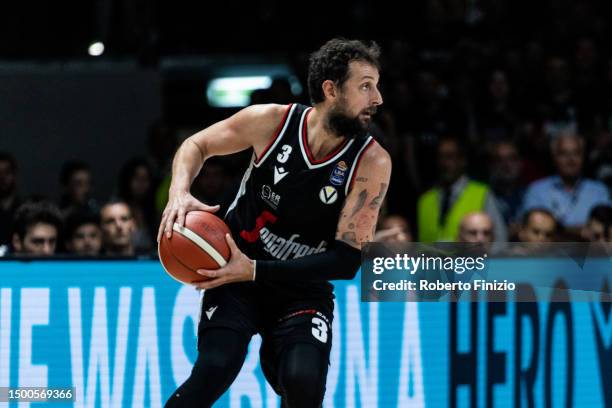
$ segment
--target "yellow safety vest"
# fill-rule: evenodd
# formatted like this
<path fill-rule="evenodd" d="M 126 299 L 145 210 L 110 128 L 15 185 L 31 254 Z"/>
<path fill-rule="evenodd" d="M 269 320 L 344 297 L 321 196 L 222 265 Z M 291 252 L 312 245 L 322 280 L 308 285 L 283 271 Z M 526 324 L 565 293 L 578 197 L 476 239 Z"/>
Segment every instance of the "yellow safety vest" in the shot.
<path fill-rule="evenodd" d="M 485 205 L 485 201 L 489 188 L 484 184 L 473 181 L 468 181 L 467 185 L 447 213 L 443 224 L 439 221 L 441 206 L 439 189 L 433 188 L 424 193 L 418 200 L 418 220 L 419 242 L 455 241 L 457 239 L 460 223 L 465 214 L 477 211 L 482 211 Z"/>

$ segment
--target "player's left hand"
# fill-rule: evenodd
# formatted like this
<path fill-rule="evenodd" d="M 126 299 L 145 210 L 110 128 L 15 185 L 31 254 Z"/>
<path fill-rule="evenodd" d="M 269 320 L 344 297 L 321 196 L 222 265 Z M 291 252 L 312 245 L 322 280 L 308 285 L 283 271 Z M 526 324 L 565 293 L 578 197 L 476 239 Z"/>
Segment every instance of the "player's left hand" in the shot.
<path fill-rule="evenodd" d="M 200 269 L 196 271 L 208 279 L 193 285 L 200 289 L 211 289 L 228 283 L 253 280 L 254 270 L 254 261 L 247 257 L 237 246 L 230 234 L 226 234 L 226 240 L 231 252 L 230 258 L 227 264 L 219 269 L 214 270 Z"/>

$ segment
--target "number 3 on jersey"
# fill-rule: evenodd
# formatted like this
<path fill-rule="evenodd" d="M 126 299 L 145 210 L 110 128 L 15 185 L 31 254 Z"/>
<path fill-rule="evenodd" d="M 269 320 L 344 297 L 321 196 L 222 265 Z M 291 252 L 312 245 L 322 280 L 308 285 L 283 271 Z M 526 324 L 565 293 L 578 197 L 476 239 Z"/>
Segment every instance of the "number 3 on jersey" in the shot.
<path fill-rule="evenodd" d="M 285 163 L 288 159 L 290 154 L 292 151 L 292 147 L 289 145 L 283 145 L 281 149 L 283 151 L 277 155 L 277 161 L 281 163 Z"/>
<path fill-rule="evenodd" d="M 327 343 L 328 333 L 328 328 L 326 323 L 321 318 L 315 317 L 311 320 L 314 325 L 312 329 L 312 334 L 315 338 L 323 343 Z"/>

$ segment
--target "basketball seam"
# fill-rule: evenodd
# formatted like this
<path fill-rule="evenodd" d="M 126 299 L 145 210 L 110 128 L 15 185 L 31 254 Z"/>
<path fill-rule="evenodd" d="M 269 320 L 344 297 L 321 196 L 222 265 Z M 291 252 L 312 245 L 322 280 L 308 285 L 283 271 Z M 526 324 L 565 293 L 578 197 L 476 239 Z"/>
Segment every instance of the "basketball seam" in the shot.
<path fill-rule="evenodd" d="M 188 228 L 186 227 L 182 227 L 178 224 L 174 222 L 173 229 L 174 231 L 180 234 L 192 242 L 209 255 L 221 267 L 225 266 L 227 262 L 219 252 L 203 238 Z"/>

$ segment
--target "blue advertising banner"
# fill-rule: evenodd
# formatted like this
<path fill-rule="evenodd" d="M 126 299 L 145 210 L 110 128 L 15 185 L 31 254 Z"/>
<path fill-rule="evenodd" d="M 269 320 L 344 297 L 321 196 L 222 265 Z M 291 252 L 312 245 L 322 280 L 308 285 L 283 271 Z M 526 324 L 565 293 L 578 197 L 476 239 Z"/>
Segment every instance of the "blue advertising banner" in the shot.
<path fill-rule="evenodd" d="M 333 325 L 334 339 L 324 407 L 489 407 L 533 406 L 538 407 L 612 407 L 612 316 L 610 302 L 456 303 L 361 302 L 359 279 L 351 282 L 336 282 L 336 307 Z M 0 263 L 0 387 L 74 387 L 75 399 L 71 402 L 0 402 L 0 408 L 51 406 L 56 407 L 159 407 L 188 375 L 196 356 L 196 329 L 199 316 L 199 292 L 171 280 L 156 261 L 34 261 L 30 262 L 4 261 Z M 233 385 L 215 407 L 279 407 L 279 400 L 265 381 L 258 364 L 259 337 L 253 338 L 244 367 Z"/>

